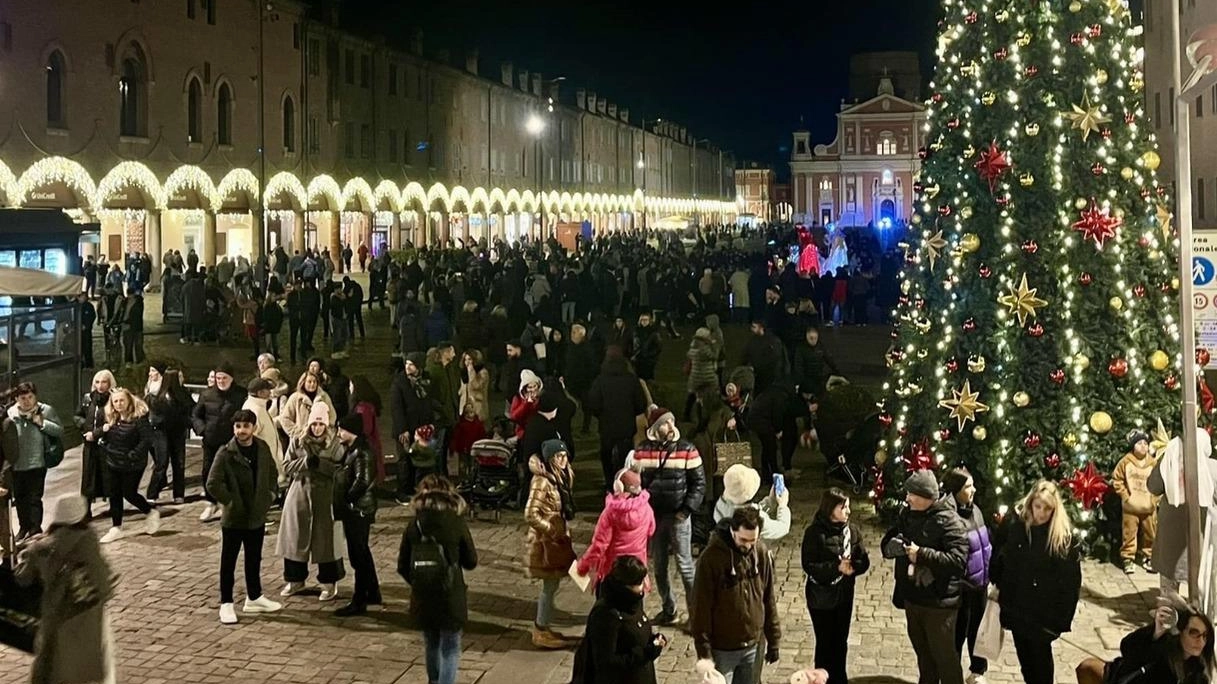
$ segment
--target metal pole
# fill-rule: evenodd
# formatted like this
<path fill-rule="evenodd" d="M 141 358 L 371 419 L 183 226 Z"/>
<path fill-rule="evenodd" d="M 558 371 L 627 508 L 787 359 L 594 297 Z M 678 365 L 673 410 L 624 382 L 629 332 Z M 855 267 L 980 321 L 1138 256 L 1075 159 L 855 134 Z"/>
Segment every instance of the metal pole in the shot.
<path fill-rule="evenodd" d="M 259 18 L 258 25 L 258 115 L 259 139 L 259 190 L 261 195 L 266 183 L 265 94 L 264 49 L 264 34 L 265 4 L 264 0 L 257 0 Z M 259 249 L 259 256 L 266 254 L 266 230 L 267 222 L 264 215 L 259 233 L 255 238 Z"/>
<path fill-rule="evenodd" d="M 1180 242 L 1179 271 L 1180 336 L 1182 342 L 1183 408 L 1183 429 L 1181 435 L 1188 519 L 1187 543 L 1188 547 L 1188 576 L 1189 598 L 1196 601 L 1199 597 L 1199 571 L 1201 556 L 1201 506 L 1198 483 L 1198 462 L 1196 457 L 1197 397 L 1195 358 L 1195 334 L 1192 295 L 1192 184 L 1190 138 L 1190 107 L 1182 92 L 1182 63 L 1180 11 L 1171 3 L 1172 28 L 1172 81 L 1178 96 L 1175 102 L 1176 135 L 1177 221 Z M 1172 572 L 1174 568 L 1160 568 L 1160 572 Z"/>

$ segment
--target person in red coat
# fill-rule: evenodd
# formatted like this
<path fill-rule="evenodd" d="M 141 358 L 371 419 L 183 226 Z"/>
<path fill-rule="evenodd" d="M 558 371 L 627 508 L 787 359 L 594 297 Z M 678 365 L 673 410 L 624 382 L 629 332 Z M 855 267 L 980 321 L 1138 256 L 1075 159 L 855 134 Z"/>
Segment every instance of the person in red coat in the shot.
<path fill-rule="evenodd" d="M 655 530 L 654 513 L 650 506 L 650 492 L 642 490 L 640 473 L 631 469 L 625 469 L 619 472 L 613 483 L 613 492 L 606 495 L 604 508 L 597 521 L 591 544 L 579 562 L 577 569 L 580 575 L 586 576 L 595 572 L 594 581 L 599 596 L 600 583 L 609 575 L 617 558 L 623 556 L 635 556 L 645 565 L 648 558 L 648 543 Z"/>

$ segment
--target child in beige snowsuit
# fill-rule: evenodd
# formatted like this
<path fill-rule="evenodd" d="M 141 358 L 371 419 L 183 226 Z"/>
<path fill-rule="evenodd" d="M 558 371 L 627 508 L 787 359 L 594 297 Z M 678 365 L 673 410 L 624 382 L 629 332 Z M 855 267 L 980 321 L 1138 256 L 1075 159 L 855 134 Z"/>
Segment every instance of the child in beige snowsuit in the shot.
<path fill-rule="evenodd" d="M 1157 497 L 1148 492 L 1147 481 L 1157 461 L 1150 453 L 1149 438 L 1147 434 L 1137 429 L 1128 434 L 1129 452 L 1119 462 L 1113 471 L 1112 478 L 1115 491 L 1121 497 L 1123 514 L 1122 519 L 1122 544 L 1120 552 L 1120 564 L 1127 573 L 1131 574 L 1138 554 L 1138 536 L 1140 535 L 1140 551 L 1142 565 L 1151 572 L 1150 560 L 1157 529 Z"/>

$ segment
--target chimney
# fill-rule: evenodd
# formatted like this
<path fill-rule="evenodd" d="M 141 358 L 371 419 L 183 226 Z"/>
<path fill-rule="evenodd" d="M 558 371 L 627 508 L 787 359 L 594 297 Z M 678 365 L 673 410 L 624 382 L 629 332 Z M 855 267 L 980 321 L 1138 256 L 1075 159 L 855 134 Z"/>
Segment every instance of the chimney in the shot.
<path fill-rule="evenodd" d="M 512 87 L 512 84 L 514 71 L 512 62 L 505 62 L 501 64 L 501 81 L 504 86 Z"/>
<path fill-rule="evenodd" d="M 616 104 L 612 103 L 607 103 L 607 115 L 615 120 L 618 116 L 618 108 Z"/>
<path fill-rule="evenodd" d="M 474 75 L 478 75 L 479 50 L 476 47 L 466 53 L 465 57 L 466 63 L 465 67 L 467 72 Z"/>
<path fill-rule="evenodd" d="M 597 102 L 597 112 L 601 114 L 605 114 L 607 106 L 607 100 L 604 98 L 599 98 Z"/>
<path fill-rule="evenodd" d="M 624 107 L 619 110 L 619 114 L 620 120 L 628 125 L 630 122 L 630 111 L 628 107 Z"/>
<path fill-rule="evenodd" d="M 543 74 L 539 73 L 531 74 L 531 91 L 535 96 L 540 97 L 542 94 L 542 90 Z"/>
<path fill-rule="evenodd" d="M 587 95 L 585 88 L 577 88 L 575 95 L 576 107 L 579 109 L 586 109 Z"/>
<path fill-rule="evenodd" d="M 598 98 L 595 91 L 589 91 L 587 105 L 586 109 L 592 112 L 596 111 Z"/>
<path fill-rule="evenodd" d="M 518 86 L 521 91 L 527 92 L 529 91 L 530 73 L 527 69 L 521 69 L 518 75 Z"/>
<path fill-rule="evenodd" d="M 415 55 L 420 57 L 423 56 L 423 39 L 424 35 L 422 29 L 416 29 L 413 33 L 410 42 L 410 52 Z"/>

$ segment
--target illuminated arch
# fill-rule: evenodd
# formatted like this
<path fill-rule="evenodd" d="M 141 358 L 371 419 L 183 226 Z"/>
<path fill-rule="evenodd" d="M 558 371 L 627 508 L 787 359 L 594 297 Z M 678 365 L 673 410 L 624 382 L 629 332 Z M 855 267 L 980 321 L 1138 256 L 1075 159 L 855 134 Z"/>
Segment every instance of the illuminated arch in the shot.
<path fill-rule="evenodd" d="M 458 205 L 463 206 L 465 212 L 471 212 L 471 205 L 469 191 L 461 185 L 456 185 L 449 191 L 449 211 L 458 211 Z"/>
<path fill-rule="evenodd" d="M 634 211 L 643 211 L 646 207 L 646 197 L 642 190 L 638 189 L 633 194 L 631 203 L 634 208 Z"/>
<path fill-rule="evenodd" d="M 473 189 L 470 195 L 469 209 L 472 213 L 489 213 L 490 209 L 490 204 L 489 197 L 485 189 L 479 186 Z M 482 209 L 478 211 L 479 206 Z"/>
<path fill-rule="evenodd" d="M 176 193 L 185 190 L 194 192 L 198 196 L 200 203 L 200 208 L 218 212 L 222 203 L 222 197 L 208 174 L 199 167 L 192 165 L 184 165 L 174 170 L 165 181 L 163 188 L 165 203 L 168 204 Z M 256 190 L 254 195 L 256 199 Z"/>
<path fill-rule="evenodd" d="M 344 210 L 355 211 L 371 212 L 376 210 L 377 204 L 372 188 L 363 178 L 356 177 L 349 180 L 342 190 L 342 206 Z M 354 209 L 350 209 L 352 201 L 357 201 L 359 206 Z"/>
<path fill-rule="evenodd" d="M 98 184 L 95 197 L 97 206 L 101 207 L 116 192 L 126 187 L 131 186 L 139 190 L 144 197 L 146 208 L 154 208 L 161 209 L 164 205 L 164 199 L 160 183 L 153 172 L 140 162 L 124 161 L 115 166 Z"/>
<path fill-rule="evenodd" d="M 17 178 L 3 161 L 0 161 L 0 206 L 7 205 L 15 203 L 18 192 L 17 189 Z"/>
<path fill-rule="evenodd" d="M 494 212 L 496 206 L 499 212 L 508 211 L 506 198 L 503 192 L 500 188 L 496 187 L 489 192 L 488 199 L 488 210 Z"/>
<path fill-rule="evenodd" d="M 263 196 L 263 206 L 268 207 L 270 203 L 281 195 L 285 193 L 294 210 L 302 211 L 308 207 L 308 194 L 304 186 L 296 176 L 289 172 L 284 171 L 277 174 L 268 181 Z"/>
<path fill-rule="evenodd" d="M 557 195 L 557 203 L 559 211 L 573 211 L 574 209 L 571 193 L 567 192 L 562 192 L 559 196 L 556 192 L 553 194 Z"/>
<path fill-rule="evenodd" d="M 409 182 L 402 191 L 401 195 L 401 199 L 403 210 L 407 210 L 414 209 L 420 211 L 429 211 L 428 195 L 425 189 L 418 182 Z"/>
<path fill-rule="evenodd" d="M 522 211 L 522 202 L 520 194 L 515 188 L 507 190 L 504 201 L 504 207 L 507 212 L 517 212 Z"/>
<path fill-rule="evenodd" d="M 448 191 L 443 184 L 437 182 L 427 191 L 425 207 L 427 211 L 433 211 L 436 202 L 439 202 L 444 212 L 449 212 L 451 208 Z"/>
<path fill-rule="evenodd" d="M 542 192 L 540 200 L 547 211 L 556 213 L 559 209 L 560 203 L 560 196 L 559 192 L 555 190 L 548 193 Z"/>
<path fill-rule="evenodd" d="M 591 197 L 590 193 L 586 198 L 581 192 L 576 192 L 571 197 L 571 207 L 574 211 L 579 212 L 586 210 Z"/>
<path fill-rule="evenodd" d="M 312 179 L 307 188 L 307 195 L 308 206 L 322 206 L 322 211 L 340 211 L 344 208 L 343 194 L 335 179 L 325 173 Z"/>
<path fill-rule="evenodd" d="M 388 180 L 382 180 L 373 191 L 373 198 L 377 209 L 398 212 L 403 211 L 403 204 L 401 192 L 393 182 Z"/>
<path fill-rule="evenodd" d="M 533 194 L 531 190 L 525 190 L 520 197 L 520 202 L 525 210 L 531 213 L 535 213 L 539 206 L 539 199 Z"/>

